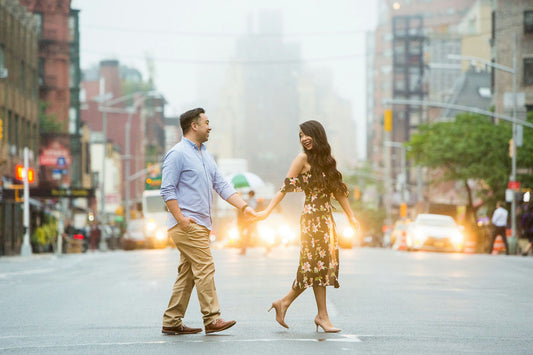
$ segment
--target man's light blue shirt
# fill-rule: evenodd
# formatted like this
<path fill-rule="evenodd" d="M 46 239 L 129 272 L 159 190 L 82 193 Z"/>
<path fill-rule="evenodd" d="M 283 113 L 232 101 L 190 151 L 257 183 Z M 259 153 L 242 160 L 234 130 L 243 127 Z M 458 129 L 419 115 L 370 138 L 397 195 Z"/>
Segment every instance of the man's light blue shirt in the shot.
<path fill-rule="evenodd" d="M 200 151 L 196 144 L 185 137 L 166 154 L 163 164 L 162 173 L 161 195 L 164 201 L 176 199 L 183 215 L 194 219 L 197 223 L 211 230 L 212 226 L 211 213 L 213 198 L 213 189 L 225 200 L 236 193 L 235 189 L 224 179 L 219 170 L 213 157 L 208 153 L 203 143 Z M 177 222 L 173 215 L 169 213 L 167 225 L 169 229 L 175 226 Z"/>

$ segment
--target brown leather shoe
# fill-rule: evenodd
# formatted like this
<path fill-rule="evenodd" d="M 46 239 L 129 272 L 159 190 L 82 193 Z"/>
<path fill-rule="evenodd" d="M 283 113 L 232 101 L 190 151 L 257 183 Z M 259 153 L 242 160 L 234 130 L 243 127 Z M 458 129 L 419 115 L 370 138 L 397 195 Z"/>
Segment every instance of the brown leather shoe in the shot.
<path fill-rule="evenodd" d="M 162 333 L 171 335 L 190 334 L 195 334 L 200 332 L 203 330 L 200 328 L 191 328 L 186 326 L 182 324 L 181 326 L 175 327 L 167 327 L 163 326 L 162 329 Z"/>
<path fill-rule="evenodd" d="M 231 327 L 236 324 L 236 321 L 232 320 L 233 321 L 224 321 L 221 317 L 213 322 L 205 326 L 205 333 L 208 334 L 225 330 Z"/>

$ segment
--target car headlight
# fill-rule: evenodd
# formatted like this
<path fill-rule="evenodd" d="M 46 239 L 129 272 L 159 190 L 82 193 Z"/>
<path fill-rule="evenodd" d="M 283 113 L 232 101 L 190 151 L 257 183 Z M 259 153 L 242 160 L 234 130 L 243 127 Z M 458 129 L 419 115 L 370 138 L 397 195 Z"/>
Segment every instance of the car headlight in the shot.
<path fill-rule="evenodd" d="M 150 219 L 147 223 L 145 228 L 147 233 L 150 233 L 156 230 L 157 226 L 157 225 L 153 219 Z"/>
<path fill-rule="evenodd" d="M 354 236 L 355 235 L 355 231 L 350 227 L 345 227 L 342 232 L 342 236 L 346 239 L 352 239 Z"/>
<path fill-rule="evenodd" d="M 228 230 L 228 234 L 229 242 L 232 243 L 236 242 L 239 238 L 239 232 L 237 228 L 238 227 L 233 227 Z"/>
<path fill-rule="evenodd" d="M 167 238 L 166 231 L 165 231 L 162 229 L 158 229 L 155 234 L 155 238 L 158 240 L 162 241 L 166 239 Z"/>
<path fill-rule="evenodd" d="M 278 228 L 279 234 L 282 238 L 283 243 L 287 244 L 288 243 L 296 239 L 296 234 L 290 227 L 286 225 L 283 225 Z"/>
<path fill-rule="evenodd" d="M 453 244 L 462 244 L 464 240 L 464 236 L 458 231 L 456 231 L 452 234 L 451 239 Z"/>
<path fill-rule="evenodd" d="M 262 240 L 270 244 L 274 244 L 275 240 L 275 232 L 272 228 L 264 226 L 263 226 L 259 228 L 259 234 Z"/>
<path fill-rule="evenodd" d="M 426 239 L 426 237 L 424 233 L 420 230 L 416 230 L 414 234 L 414 239 L 415 243 L 423 243 Z"/>

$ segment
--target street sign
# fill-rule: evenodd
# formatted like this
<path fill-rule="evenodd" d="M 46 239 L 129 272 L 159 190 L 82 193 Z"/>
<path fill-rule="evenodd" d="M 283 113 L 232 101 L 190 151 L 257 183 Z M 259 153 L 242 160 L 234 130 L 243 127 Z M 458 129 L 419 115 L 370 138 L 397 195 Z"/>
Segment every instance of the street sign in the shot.
<path fill-rule="evenodd" d="M 515 190 L 519 190 L 520 188 L 520 182 L 516 181 L 509 181 L 508 185 L 508 189 Z"/>
<path fill-rule="evenodd" d="M 61 156 L 59 157 L 58 157 L 57 161 L 57 165 L 61 167 L 65 166 L 66 165 L 66 161 L 65 157 Z"/>

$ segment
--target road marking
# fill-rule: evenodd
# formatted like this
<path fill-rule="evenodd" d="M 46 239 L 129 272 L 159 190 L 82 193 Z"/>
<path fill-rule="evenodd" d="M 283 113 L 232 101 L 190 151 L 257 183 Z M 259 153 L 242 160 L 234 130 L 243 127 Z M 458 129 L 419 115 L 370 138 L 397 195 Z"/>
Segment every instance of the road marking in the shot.
<path fill-rule="evenodd" d="M 0 273 L 0 278 L 5 278 L 13 276 L 28 275 L 46 273 L 48 273 L 55 270 L 56 269 L 51 268 L 47 268 L 49 269 L 39 269 L 20 271 L 16 272 L 4 273 Z"/>
<path fill-rule="evenodd" d="M 254 342 L 340 342 L 351 343 L 362 342 L 357 335 L 346 334 L 339 338 L 314 338 L 286 339 L 274 338 L 252 339 L 222 339 L 214 341 L 211 339 L 217 339 L 212 337 L 207 337 L 201 340 L 192 340 L 179 338 L 181 343 L 231 343 Z M 26 346 L 17 346 L 0 348 L 3 351 L 7 350 L 34 349 L 59 348 L 81 347 L 100 346 L 113 346 L 132 345 L 167 344 L 175 343 L 171 341 L 146 341 L 144 342 L 117 342 L 95 343 L 61 344 Z M 19 337 L 24 337 L 22 336 L 5 336 L 0 338 Z"/>

